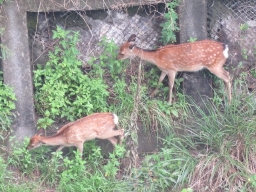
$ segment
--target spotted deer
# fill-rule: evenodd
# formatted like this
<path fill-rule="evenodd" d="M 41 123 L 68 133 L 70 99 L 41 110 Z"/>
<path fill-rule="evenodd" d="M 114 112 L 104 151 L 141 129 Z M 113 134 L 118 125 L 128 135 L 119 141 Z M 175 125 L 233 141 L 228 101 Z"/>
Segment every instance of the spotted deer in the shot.
<path fill-rule="evenodd" d="M 129 38 L 128 41 L 121 45 L 117 58 L 118 59 L 124 59 L 132 57 L 137 56 L 143 60 L 147 61 L 154 64 L 161 70 L 161 74 L 157 85 L 155 90 L 152 92 L 151 97 L 155 94 L 161 82 L 162 82 L 166 75 L 168 75 L 169 81 L 169 103 L 173 102 L 172 101 L 172 91 L 176 74 L 178 72 L 185 71 L 190 72 L 194 72 L 206 68 L 212 73 L 224 81 L 227 91 L 229 104 L 231 101 L 231 80 L 229 74 L 223 67 L 228 57 L 228 46 L 222 43 L 210 40 L 205 40 L 181 44 L 175 45 L 170 44 L 159 48 L 155 50 L 145 50 L 138 47 L 135 45 L 136 35 L 132 34 Z"/>
<path fill-rule="evenodd" d="M 96 138 L 101 139 L 106 139 L 110 141 L 115 147 L 118 141 L 114 136 L 119 136 L 119 144 L 121 144 L 124 137 L 124 129 L 114 130 L 114 129 L 118 124 L 118 118 L 116 114 L 110 113 L 95 113 L 80 119 L 74 122 L 71 122 L 65 125 L 61 129 L 60 128 L 54 136 L 44 137 L 37 134 L 30 138 L 30 142 L 27 147 L 28 150 L 36 148 L 42 145 L 48 145 L 55 146 L 59 145 L 58 151 L 67 146 L 76 146 L 82 157 L 83 149 L 83 145 L 85 141 L 92 140 Z"/>

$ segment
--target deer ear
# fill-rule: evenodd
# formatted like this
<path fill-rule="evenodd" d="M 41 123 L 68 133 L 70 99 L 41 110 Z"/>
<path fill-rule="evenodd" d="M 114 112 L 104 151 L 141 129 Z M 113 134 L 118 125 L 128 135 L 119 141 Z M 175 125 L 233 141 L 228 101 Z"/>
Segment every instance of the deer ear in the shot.
<path fill-rule="evenodd" d="M 134 34 L 130 36 L 128 40 L 128 42 L 135 42 L 136 38 L 136 35 Z"/>
<path fill-rule="evenodd" d="M 137 44 L 131 44 L 129 47 L 129 49 L 133 49 L 136 45 Z"/>

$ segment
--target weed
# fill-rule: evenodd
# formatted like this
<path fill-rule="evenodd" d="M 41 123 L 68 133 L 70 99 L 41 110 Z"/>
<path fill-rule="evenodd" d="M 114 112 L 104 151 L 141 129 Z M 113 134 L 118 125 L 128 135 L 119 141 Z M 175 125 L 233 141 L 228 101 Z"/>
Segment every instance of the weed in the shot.
<path fill-rule="evenodd" d="M 99 58 L 91 58 L 89 63 L 92 67 L 92 71 L 88 74 L 93 78 L 100 78 L 105 80 L 111 88 L 110 92 L 113 93 L 109 96 L 109 100 L 112 104 L 109 109 L 116 112 L 121 111 L 125 108 L 125 110 L 131 111 L 133 106 L 133 100 L 134 92 L 130 93 L 128 90 L 129 86 L 130 88 L 132 87 L 126 84 L 125 77 L 125 71 L 127 66 L 123 64 L 123 61 L 116 59 L 118 51 L 118 47 L 114 42 L 107 39 L 104 36 L 99 43 L 103 50 Z"/>
<path fill-rule="evenodd" d="M 240 25 L 240 30 L 245 31 L 249 29 L 249 27 L 248 23 L 245 23 Z"/>
<path fill-rule="evenodd" d="M 162 27 L 161 35 L 162 41 L 164 44 L 168 44 L 170 42 L 176 42 L 176 37 L 175 32 L 179 30 L 177 22 L 178 16 L 178 15 L 175 10 L 178 5 L 178 0 L 174 0 L 174 1 L 167 3 L 167 11 L 164 15 L 165 22 L 159 25 Z"/>
<path fill-rule="evenodd" d="M 99 62 L 100 66 L 107 69 L 113 79 L 117 78 L 118 80 L 120 77 L 120 73 L 121 75 L 124 70 L 125 66 L 123 64 L 121 60 L 117 60 L 116 58 L 118 51 L 119 47 L 111 40 L 106 39 L 106 37 L 103 37 L 99 43 L 99 45 L 103 47 L 104 49 L 104 50 L 100 56 L 99 59 L 100 60 Z"/>
<path fill-rule="evenodd" d="M 17 142 L 19 141 L 15 141 L 15 137 L 11 137 L 10 140 L 11 143 L 12 141 L 12 152 L 8 159 L 8 164 L 20 169 L 24 174 L 30 174 L 34 169 L 34 165 L 32 162 L 32 156 L 25 147 L 28 142 L 28 138 L 22 143 Z"/>
<path fill-rule="evenodd" d="M 246 48 L 243 48 L 242 51 L 242 55 L 244 60 L 247 60 L 248 59 L 248 55 L 247 52 L 248 52 Z"/>
<path fill-rule="evenodd" d="M 7 166 L 4 161 L 4 160 L 0 155 L 0 171 L 1 169 L 0 176 L 0 183 L 3 183 L 6 177 L 8 177 L 7 172 Z"/>
<path fill-rule="evenodd" d="M 115 176 L 117 173 L 118 172 L 120 163 L 119 163 L 118 159 L 123 157 L 125 153 L 125 148 L 123 146 L 119 146 L 117 145 L 114 151 L 112 152 L 114 153 L 109 154 L 109 160 L 107 164 L 103 167 L 105 171 L 105 176 L 108 177 L 115 177 Z"/>
<path fill-rule="evenodd" d="M 67 157 L 63 159 L 64 170 L 61 174 L 61 179 L 60 183 L 67 183 L 71 182 L 76 178 L 82 177 L 85 171 L 85 166 L 83 166 L 87 163 L 80 157 L 80 155 L 78 151 L 74 151 L 75 157 L 76 158 L 70 159 Z"/>
<path fill-rule="evenodd" d="M 192 173 L 195 166 L 195 162 L 189 152 L 187 148 L 188 144 L 189 143 L 185 144 L 186 141 L 181 139 L 174 135 L 170 135 L 170 136 L 163 140 L 164 144 L 164 148 L 162 148 L 160 152 L 146 156 L 142 164 L 140 169 L 133 169 L 131 177 L 127 177 L 128 185 L 131 189 L 131 184 L 138 191 L 170 191 L 171 189 L 175 192 L 178 186 L 182 186 L 187 183 Z"/>

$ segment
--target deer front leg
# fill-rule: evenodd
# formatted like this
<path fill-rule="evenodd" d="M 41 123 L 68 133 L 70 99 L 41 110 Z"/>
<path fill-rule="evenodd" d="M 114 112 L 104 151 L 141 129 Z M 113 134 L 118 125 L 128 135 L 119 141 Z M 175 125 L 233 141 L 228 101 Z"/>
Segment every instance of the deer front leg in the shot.
<path fill-rule="evenodd" d="M 158 83 L 154 91 L 152 92 L 150 96 L 153 97 L 157 91 L 160 85 L 167 74 L 166 72 L 162 71 L 160 76 L 159 79 Z"/>
<path fill-rule="evenodd" d="M 172 102 L 172 92 L 174 84 L 175 76 L 176 76 L 176 72 L 174 71 L 170 71 L 168 72 L 169 86 L 169 98 L 168 103 L 171 104 Z"/>
<path fill-rule="evenodd" d="M 65 146 L 59 146 L 56 151 L 58 151 L 62 150 Z"/>
<path fill-rule="evenodd" d="M 81 159 L 82 158 L 83 152 L 83 143 L 78 143 L 76 146 L 80 154 Z"/>

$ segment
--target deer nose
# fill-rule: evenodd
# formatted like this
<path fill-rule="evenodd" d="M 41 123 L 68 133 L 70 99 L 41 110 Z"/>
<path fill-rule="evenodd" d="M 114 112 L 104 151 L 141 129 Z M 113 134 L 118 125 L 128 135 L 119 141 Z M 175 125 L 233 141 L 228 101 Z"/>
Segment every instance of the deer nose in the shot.
<path fill-rule="evenodd" d="M 116 58 L 118 60 L 122 59 L 121 58 L 121 55 L 119 53 Z"/>
<path fill-rule="evenodd" d="M 120 53 L 119 53 L 116 58 L 118 60 L 122 60 L 126 59 L 125 55 Z"/>

